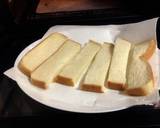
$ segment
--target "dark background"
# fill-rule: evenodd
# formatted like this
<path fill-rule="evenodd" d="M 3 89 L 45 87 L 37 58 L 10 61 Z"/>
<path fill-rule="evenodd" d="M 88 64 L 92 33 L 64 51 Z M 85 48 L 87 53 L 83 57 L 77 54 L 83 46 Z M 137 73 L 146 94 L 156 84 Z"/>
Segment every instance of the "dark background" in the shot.
<path fill-rule="evenodd" d="M 138 106 L 132 107 L 127 109 L 114 112 L 105 113 L 101 114 L 84 114 L 67 112 L 51 108 L 41 104 L 33 100 L 24 93 L 21 90 L 16 83 L 3 74 L 4 71 L 12 67 L 16 58 L 21 51 L 27 46 L 38 39 L 42 37 L 49 27 L 58 24 L 84 24 L 88 25 L 97 24 L 120 24 L 125 23 L 136 22 L 151 18 L 160 16 L 160 12 L 158 8 L 158 4 L 153 1 L 146 1 L 141 3 L 135 0 L 133 1 L 117 1 L 119 4 L 115 6 L 111 3 L 111 8 L 107 8 L 103 9 L 86 11 L 88 10 L 69 12 L 52 13 L 42 14 L 36 14 L 35 10 L 38 0 L 24 0 L 22 3 L 22 0 L 17 0 L 11 5 L 8 4 L 7 0 L 0 0 L 0 120 L 13 120 L 17 119 L 20 120 L 27 117 L 32 118 L 40 118 L 45 119 L 45 117 L 48 117 L 60 119 L 62 118 L 67 119 L 74 118 L 75 120 L 79 120 L 79 117 L 82 121 L 85 119 L 96 121 L 101 121 L 102 117 L 108 124 L 115 124 L 117 125 L 122 124 L 143 127 L 156 126 L 160 126 L 160 110 L 153 107 L 155 106 Z"/>

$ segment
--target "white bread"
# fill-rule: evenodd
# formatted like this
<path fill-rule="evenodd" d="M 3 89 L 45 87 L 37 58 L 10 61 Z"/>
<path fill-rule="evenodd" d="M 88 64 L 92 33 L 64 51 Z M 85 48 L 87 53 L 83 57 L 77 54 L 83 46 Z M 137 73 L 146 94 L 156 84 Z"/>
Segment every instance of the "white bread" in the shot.
<path fill-rule="evenodd" d="M 127 82 L 125 92 L 130 95 L 142 96 L 150 94 L 153 91 L 154 87 L 153 85 L 154 83 L 152 70 L 150 65 L 146 60 L 142 59 L 136 59 L 131 61 L 133 62 L 131 63 L 130 63 L 127 75 Z"/>
<path fill-rule="evenodd" d="M 35 85 L 42 88 L 46 88 L 49 86 L 46 86 L 52 82 L 54 82 L 57 76 L 57 75 L 64 66 L 79 52 L 81 48 L 80 44 L 77 43 L 71 40 L 67 40 L 59 49 L 56 53 L 51 56 L 43 63 L 31 73 L 31 82 Z"/>
<path fill-rule="evenodd" d="M 87 43 L 77 56 L 67 65 L 65 66 L 63 70 L 59 73 L 56 81 L 59 83 L 66 85 L 73 86 L 77 83 L 86 72 L 92 61 L 94 57 L 101 47 L 101 45 L 92 41 L 88 42 L 90 43 Z"/>
<path fill-rule="evenodd" d="M 130 58 L 135 58 L 133 59 L 138 58 L 140 57 L 140 56 L 145 59 L 147 60 L 150 59 L 150 58 L 153 54 L 154 53 L 156 48 L 156 44 L 154 40 L 149 40 L 151 41 L 147 41 L 133 45 L 133 46 L 131 50 L 132 54 L 131 52 L 132 55 L 130 55 Z M 135 50 L 132 50 L 133 49 Z"/>
<path fill-rule="evenodd" d="M 128 68 L 127 75 L 127 82 L 125 92 L 130 95 L 140 96 L 144 96 L 149 94 L 153 92 L 154 88 L 154 79 L 151 67 L 149 63 L 147 61 L 153 54 L 155 50 L 156 46 L 156 43 L 153 41 L 155 40 L 153 40 L 135 45 L 131 51 L 131 55 L 130 56 Z"/>
<path fill-rule="evenodd" d="M 54 33 L 50 35 L 46 38 L 39 44 L 28 52 L 21 60 L 18 66 L 19 66 L 19 68 L 22 72 L 28 76 L 30 76 L 31 72 L 34 70 L 43 62 L 50 56 L 57 51 L 60 47 L 67 39 L 67 37 L 59 33 Z"/>
<path fill-rule="evenodd" d="M 110 67 L 109 72 L 107 83 L 106 87 L 107 85 L 108 87 L 113 89 L 122 90 L 124 88 L 126 81 L 126 72 L 128 60 L 128 58 L 131 46 L 131 42 L 130 44 L 128 41 L 118 38 L 115 43 L 115 45 L 112 58 Z"/>
<path fill-rule="evenodd" d="M 107 76 L 108 71 L 111 59 L 114 45 L 113 44 L 105 43 L 102 46 L 102 47 L 95 57 L 94 61 L 93 62 L 89 68 L 87 73 L 81 86 L 81 89 L 84 90 L 89 91 L 100 92 L 100 93 L 105 91 L 105 89 L 106 89 L 104 85 L 105 85 L 105 81 Z"/>

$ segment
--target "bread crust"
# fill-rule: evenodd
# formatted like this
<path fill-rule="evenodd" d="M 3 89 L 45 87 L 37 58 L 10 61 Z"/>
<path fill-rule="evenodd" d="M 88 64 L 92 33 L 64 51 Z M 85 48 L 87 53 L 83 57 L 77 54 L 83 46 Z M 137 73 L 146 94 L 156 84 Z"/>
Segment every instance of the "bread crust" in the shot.
<path fill-rule="evenodd" d="M 55 80 L 56 82 L 64 85 L 70 86 L 74 86 L 74 81 L 73 83 L 72 79 L 58 75 L 56 79 Z"/>
<path fill-rule="evenodd" d="M 118 90 L 124 90 L 125 84 L 117 83 L 109 81 L 108 80 L 107 85 L 104 85 L 107 87 L 111 89 Z"/>
<path fill-rule="evenodd" d="M 135 96 L 144 96 L 148 95 L 153 92 L 154 88 L 153 85 L 154 87 L 153 82 L 154 84 L 153 80 L 149 80 L 146 84 L 140 87 L 130 89 L 126 89 L 126 91 L 125 92 L 130 95 Z"/>
<path fill-rule="evenodd" d="M 104 89 L 100 86 L 95 85 L 91 84 L 93 85 L 89 84 L 85 84 L 81 85 L 81 90 L 93 92 L 102 93 L 104 92 Z"/>
<path fill-rule="evenodd" d="M 41 81 L 34 79 L 30 79 L 30 80 L 32 84 L 33 85 L 43 89 L 47 89 L 49 87 L 45 84 L 47 83 L 45 83 L 42 81 Z"/>
<path fill-rule="evenodd" d="M 147 60 L 149 60 L 152 56 L 155 51 L 156 47 L 156 42 L 153 40 L 151 40 L 149 45 L 146 51 L 141 57 Z"/>

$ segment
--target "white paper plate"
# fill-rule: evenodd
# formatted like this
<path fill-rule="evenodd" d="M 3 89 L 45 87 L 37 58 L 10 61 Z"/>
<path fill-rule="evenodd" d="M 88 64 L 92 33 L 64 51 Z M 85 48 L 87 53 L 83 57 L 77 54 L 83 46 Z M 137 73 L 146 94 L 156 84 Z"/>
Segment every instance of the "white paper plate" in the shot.
<path fill-rule="evenodd" d="M 83 91 L 76 89 L 71 87 L 65 86 L 55 83 L 50 84 L 48 89 L 46 90 L 41 89 L 31 84 L 28 77 L 23 74 L 18 68 L 17 66 L 22 57 L 31 49 L 41 41 L 42 40 L 38 40 L 30 45 L 21 52 L 17 58 L 14 65 L 15 75 L 16 81 L 21 89 L 29 96 L 35 100 L 41 103 L 50 107 L 68 111 L 77 112 L 90 113 L 94 113 L 107 112 L 119 110 L 135 105 L 144 104 L 150 104 L 157 100 L 158 94 L 157 90 L 156 92 L 151 95 L 143 97 L 135 97 L 127 96 L 122 94 L 118 91 L 108 89 L 107 92 L 102 94 Z M 51 33 L 55 31 L 64 33 L 65 34 L 77 41 L 78 41 L 82 44 L 83 43 L 81 39 L 83 34 L 85 40 L 89 39 L 93 39 L 91 37 L 97 33 L 97 37 L 99 35 L 103 35 L 102 41 L 103 40 L 113 42 L 115 38 L 119 33 L 122 26 L 112 27 L 114 26 L 106 26 L 106 28 L 101 26 L 100 28 L 96 27 L 82 27 L 80 26 L 76 27 L 70 26 L 72 27 L 66 29 L 65 26 L 58 26 L 56 27 L 52 27 L 47 33 Z M 82 36 L 77 37 L 78 34 Z M 102 31 L 98 31 L 99 28 Z M 112 36 L 109 36 L 111 34 L 112 32 Z M 104 34 L 108 34 L 108 37 L 106 35 Z M 115 29 L 110 29 L 113 28 Z"/>

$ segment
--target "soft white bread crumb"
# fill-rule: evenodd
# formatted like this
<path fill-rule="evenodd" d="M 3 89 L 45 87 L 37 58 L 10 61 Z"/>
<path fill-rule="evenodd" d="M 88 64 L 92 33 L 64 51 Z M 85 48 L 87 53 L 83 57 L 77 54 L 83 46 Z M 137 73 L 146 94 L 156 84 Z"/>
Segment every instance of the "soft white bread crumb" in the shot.
<path fill-rule="evenodd" d="M 21 60 L 18 66 L 19 66 L 19 69 L 25 74 L 29 76 L 30 76 L 31 72 L 34 70 L 43 62 L 50 56 L 57 51 L 62 44 L 67 40 L 67 37 L 59 33 L 54 33 L 50 35 L 46 38 L 39 44 L 28 52 Z"/>
<path fill-rule="evenodd" d="M 111 59 L 114 45 L 113 44 L 105 43 L 102 46 L 102 47 L 95 57 L 93 62 L 89 68 L 84 80 L 81 86 L 81 88 L 82 90 L 98 92 L 104 92 L 105 90 L 105 82 L 107 75 Z"/>
<path fill-rule="evenodd" d="M 51 56 L 35 70 L 31 73 L 31 82 L 39 87 L 43 88 L 47 88 L 47 85 L 54 81 L 57 76 L 57 75 L 64 66 L 79 52 L 81 48 L 80 44 L 77 43 L 71 40 L 67 40 L 62 46 L 63 47 L 60 47 L 56 53 Z"/>
<path fill-rule="evenodd" d="M 129 54 L 131 46 L 131 43 L 125 40 L 118 38 L 115 43 L 115 48 L 114 46 L 113 54 L 110 67 L 109 72 L 108 80 L 107 81 L 108 87 L 113 89 L 122 90 L 124 88 L 126 81 L 126 74 L 128 59 Z"/>
<path fill-rule="evenodd" d="M 79 53 L 69 64 L 64 67 L 62 71 L 58 74 L 57 81 L 58 82 L 65 85 L 74 86 L 86 72 L 92 61 L 94 57 L 101 47 L 101 45 L 92 41 L 91 41 L 84 46 L 84 47 Z"/>
<path fill-rule="evenodd" d="M 154 89 L 154 79 L 151 67 L 147 60 L 152 56 L 154 52 L 156 47 L 156 42 L 155 44 L 154 40 L 151 40 L 151 41 L 140 43 L 135 45 L 131 51 L 127 73 L 127 78 L 126 91 L 124 91 L 130 95 L 142 96 L 150 94 Z"/>
<path fill-rule="evenodd" d="M 130 63 L 127 75 L 127 80 L 126 93 L 128 93 L 130 95 L 134 95 L 141 96 L 149 94 L 153 91 L 154 87 L 153 84 L 154 80 L 153 79 L 153 75 L 152 70 L 150 65 L 146 60 L 140 59 L 135 59 Z"/>

